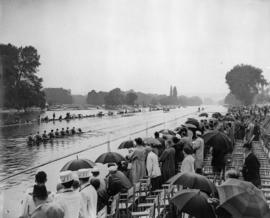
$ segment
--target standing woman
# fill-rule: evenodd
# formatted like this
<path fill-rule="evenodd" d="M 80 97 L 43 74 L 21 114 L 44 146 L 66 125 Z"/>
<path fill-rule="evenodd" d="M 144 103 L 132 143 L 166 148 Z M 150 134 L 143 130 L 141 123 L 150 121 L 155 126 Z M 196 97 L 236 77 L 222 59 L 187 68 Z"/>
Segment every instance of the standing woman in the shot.
<path fill-rule="evenodd" d="M 165 149 L 161 155 L 159 160 L 162 164 L 161 170 L 162 174 L 162 179 L 163 179 L 162 183 L 166 182 L 168 179 L 175 175 L 175 150 L 172 143 L 171 139 L 170 139 L 165 142 L 166 149 L 165 147 Z"/>
<path fill-rule="evenodd" d="M 136 146 L 133 152 L 129 157 L 130 161 L 131 161 L 130 178 L 132 184 L 139 182 L 139 180 L 146 176 L 146 151 L 143 145 L 143 140 L 140 138 L 135 138 Z"/>

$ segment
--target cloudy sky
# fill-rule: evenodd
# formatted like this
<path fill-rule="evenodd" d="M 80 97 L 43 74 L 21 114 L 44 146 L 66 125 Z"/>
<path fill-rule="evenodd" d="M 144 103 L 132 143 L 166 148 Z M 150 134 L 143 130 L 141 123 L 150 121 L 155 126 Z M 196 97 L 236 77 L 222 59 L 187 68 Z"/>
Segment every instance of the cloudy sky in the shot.
<path fill-rule="evenodd" d="M 142 0 L 0 0 L 0 43 L 11 43 L 18 46 L 32 45 L 37 48 L 41 56 L 41 65 L 39 73 L 44 79 L 44 87 L 59 87 L 70 88 L 74 94 L 86 94 L 90 89 L 103 90 L 109 90 L 118 86 L 124 90 L 132 89 L 152 93 L 163 93 L 168 94 L 170 85 L 176 85 L 179 93 L 189 95 L 193 94 L 210 95 L 227 93 L 228 89 L 225 83 L 225 75 L 234 65 L 242 63 L 250 64 L 263 69 L 265 77 L 270 81 L 270 1 L 264 0 Z"/>

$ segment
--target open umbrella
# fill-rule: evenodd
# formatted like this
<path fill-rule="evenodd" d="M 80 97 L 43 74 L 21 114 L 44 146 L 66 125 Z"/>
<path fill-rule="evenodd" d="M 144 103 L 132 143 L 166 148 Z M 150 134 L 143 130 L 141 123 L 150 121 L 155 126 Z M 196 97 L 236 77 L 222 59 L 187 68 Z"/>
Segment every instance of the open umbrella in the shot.
<path fill-rule="evenodd" d="M 222 117 L 222 114 L 220 112 L 216 112 L 212 114 L 212 117 L 219 119 L 217 118 Z"/>
<path fill-rule="evenodd" d="M 188 123 L 184 124 L 185 127 L 189 129 L 198 129 L 196 128 L 198 127 L 193 124 Z"/>
<path fill-rule="evenodd" d="M 214 210 L 212 206 L 208 202 L 208 196 L 204 193 L 199 190 L 195 189 L 186 189 L 179 191 L 170 201 L 177 207 L 179 211 L 190 214 L 190 215 L 195 217 L 198 218 L 216 218 Z"/>
<path fill-rule="evenodd" d="M 236 179 L 228 179 L 228 180 L 218 187 L 217 187 L 219 195 L 220 202 L 220 206 L 228 212 L 234 217 L 241 218 L 249 218 L 253 217 L 260 218 L 270 218 L 270 211 L 265 198 L 261 190 L 257 188 L 251 183 L 243 181 Z"/>
<path fill-rule="evenodd" d="M 143 139 L 144 143 L 144 144 L 152 146 L 161 146 L 161 142 L 157 139 L 150 137 L 146 138 Z"/>
<path fill-rule="evenodd" d="M 179 173 L 177 174 L 168 181 L 169 182 L 172 184 L 177 185 L 177 184 L 186 187 L 193 189 L 198 189 L 208 194 L 212 194 L 217 195 L 217 190 L 215 185 L 207 178 L 206 177 L 199 174 L 188 172 L 184 173 Z"/>
<path fill-rule="evenodd" d="M 233 150 L 232 143 L 229 137 L 223 133 L 219 131 L 210 131 L 212 132 L 208 132 L 202 136 L 206 145 L 211 145 L 215 147 L 216 148 L 221 149 L 227 152 L 231 152 Z"/>
<path fill-rule="evenodd" d="M 125 161 L 125 158 L 121 155 L 119 153 L 113 152 L 106 152 L 108 153 L 104 153 L 97 158 L 95 162 L 98 163 L 104 163 L 102 164 L 109 163 L 118 163 L 122 161 Z"/>
<path fill-rule="evenodd" d="M 235 121 L 235 119 L 231 116 L 228 116 L 224 117 L 223 121 Z"/>
<path fill-rule="evenodd" d="M 198 129 L 200 125 L 198 120 L 194 118 L 188 118 L 188 121 L 187 119 L 186 124 L 192 124 L 196 126 Z"/>
<path fill-rule="evenodd" d="M 202 113 L 198 116 L 201 117 L 208 117 L 208 113 Z"/>
<path fill-rule="evenodd" d="M 68 170 L 75 171 L 80 170 L 78 169 L 93 168 L 95 165 L 95 163 L 87 159 L 74 159 L 76 160 L 72 160 L 68 162 L 64 165 L 60 171 L 64 171 Z"/>
<path fill-rule="evenodd" d="M 162 129 L 164 130 L 160 130 L 159 133 L 161 133 L 165 135 L 171 135 L 175 136 L 177 134 L 173 131 L 168 129 Z"/>
<path fill-rule="evenodd" d="M 118 149 L 126 149 L 134 147 L 134 143 L 133 140 L 126 140 L 128 141 L 124 141 L 119 145 Z"/>
<path fill-rule="evenodd" d="M 177 127 L 173 130 L 176 132 L 180 132 L 183 128 L 184 130 L 185 126 L 179 126 L 181 127 Z"/>

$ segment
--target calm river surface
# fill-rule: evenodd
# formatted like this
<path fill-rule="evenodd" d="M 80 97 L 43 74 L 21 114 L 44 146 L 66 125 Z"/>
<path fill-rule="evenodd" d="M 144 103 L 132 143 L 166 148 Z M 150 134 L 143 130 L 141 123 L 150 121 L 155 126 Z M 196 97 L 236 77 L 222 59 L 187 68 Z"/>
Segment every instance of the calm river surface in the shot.
<path fill-rule="evenodd" d="M 126 149 L 117 150 L 118 146 L 122 141 L 140 136 L 141 137 L 152 136 L 155 131 L 167 128 L 174 128 L 185 122 L 188 117 L 198 117 L 197 107 L 188 107 L 186 108 L 174 109 L 167 113 L 161 111 L 149 112 L 147 111 L 128 117 L 115 116 L 98 118 L 98 117 L 58 122 L 60 121 L 46 123 L 4 127 L 0 128 L 0 180 L 14 174 L 78 151 L 88 148 L 95 147 L 88 150 L 26 172 L 6 180 L 0 182 L 0 217 L 9 218 L 18 217 L 20 202 L 24 195 L 24 191 L 33 184 L 35 173 L 40 170 L 45 170 L 48 175 L 47 189 L 54 191 L 58 180 L 58 173 L 62 166 L 68 161 L 76 158 L 77 154 L 79 158 L 87 158 L 93 161 L 101 154 L 107 151 L 108 147 L 107 141 L 110 141 L 109 145 L 112 151 L 118 151 L 124 155 L 128 153 Z M 26 137 L 39 131 L 64 128 L 68 127 L 82 128 L 85 133 L 80 136 L 72 136 L 54 140 L 53 143 L 42 144 L 38 146 L 28 146 L 26 143 Z M 205 112 L 214 112 L 216 111 L 225 112 L 226 108 L 219 106 L 205 106 Z M 73 114 L 96 114 L 96 110 L 78 111 L 69 111 Z M 56 111 L 56 118 L 61 114 L 64 116 L 68 111 Z M 53 112 L 49 111 L 45 113 L 51 118 Z M 157 124 L 161 124 L 153 128 L 150 127 Z"/>

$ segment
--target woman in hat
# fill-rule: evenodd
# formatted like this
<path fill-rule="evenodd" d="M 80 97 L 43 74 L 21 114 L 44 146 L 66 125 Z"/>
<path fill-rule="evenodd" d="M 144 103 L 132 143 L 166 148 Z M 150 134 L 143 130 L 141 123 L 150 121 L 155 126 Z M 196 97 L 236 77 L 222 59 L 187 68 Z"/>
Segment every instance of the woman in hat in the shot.
<path fill-rule="evenodd" d="M 175 150 L 173 146 L 172 140 L 170 139 L 168 139 L 165 143 L 166 148 L 161 155 L 159 159 L 159 162 L 163 163 L 162 164 L 161 168 L 162 176 L 163 181 L 161 182 L 165 182 L 174 175 L 175 175 Z"/>
<path fill-rule="evenodd" d="M 145 165 L 146 159 L 146 153 L 145 149 L 143 145 L 143 140 L 140 138 L 136 138 L 135 141 L 136 142 L 136 146 L 133 152 L 129 157 L 130 161 L 131 160 L 130 179 L 132 183 L 133 184 L 137 183 L 137 182 L 145 176 L 146 176 L 146 163 Z"/>
<path fill-rule="evenodd" d="M 183 150 L 184 155 L 184 159 L 181 166 L 181 173 L 190 172 L 191 172 L 195 173 L 194 164 L 195 160 L 192 155 L 193 153 L 193 151 L 191 147 L 187 146 L 185 146 Z"/>

